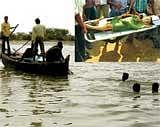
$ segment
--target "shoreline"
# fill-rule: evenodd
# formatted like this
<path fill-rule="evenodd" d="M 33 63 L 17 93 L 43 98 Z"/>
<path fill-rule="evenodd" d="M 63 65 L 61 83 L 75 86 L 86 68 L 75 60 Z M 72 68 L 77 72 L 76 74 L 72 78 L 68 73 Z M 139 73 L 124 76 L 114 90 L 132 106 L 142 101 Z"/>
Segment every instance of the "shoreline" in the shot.
<path fill-rule="evenodd" d="M 88 59 L 84 62 L 154 62 L 160 62 L 160 49 L 156 48 L 153 48 L 153 43 L 151 40 L 147 39 L 143 40 L 139 40 L 134 38 L 133 43 L 122 41 L 111 43 L 108 42 L 105 46 L 105 41 L 101 41 L 93 43 L 92 44 L 92 49 L 87 49 L 87 50 L 92 58 L 90 59 Z"/>

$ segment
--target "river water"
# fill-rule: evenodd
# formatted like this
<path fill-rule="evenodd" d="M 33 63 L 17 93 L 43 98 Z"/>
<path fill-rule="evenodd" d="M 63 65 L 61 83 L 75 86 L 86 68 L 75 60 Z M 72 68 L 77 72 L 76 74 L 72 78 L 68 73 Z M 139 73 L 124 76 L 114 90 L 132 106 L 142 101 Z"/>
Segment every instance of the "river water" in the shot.
<path fill-rule="evenodd" d="M 160 121 L 160 98 L 158 94 L 151 94 L 151 84 L 154 82 L 160 82 L 160 63 L 146 62 L 139 63 L 129 62 L 119 63 L 115 62 L 87 63 L 74 63 L 74 45 L 69 43 L 64 45 L 63 53 L 66 55 L 71 53 L 70 69 L 74 74 L 67 77 L 58 77 L 44 76 L 32 74 L 29 74 L 17 71 L 5 69 L 0 60 L 0 127 L 159 127 Z M 132 85 L 136 82 L 141 83 L 141 91 L 139 95 L 132 92 Z M 121 81 L 122 73 L 127 71 L 130 75 L 128 81 L 124 82 Z M 48 49 L 53 44 L 52 42 L 46 44 Z M 19 45 L 15 44 L 13 46 L 16 50 Z"/>

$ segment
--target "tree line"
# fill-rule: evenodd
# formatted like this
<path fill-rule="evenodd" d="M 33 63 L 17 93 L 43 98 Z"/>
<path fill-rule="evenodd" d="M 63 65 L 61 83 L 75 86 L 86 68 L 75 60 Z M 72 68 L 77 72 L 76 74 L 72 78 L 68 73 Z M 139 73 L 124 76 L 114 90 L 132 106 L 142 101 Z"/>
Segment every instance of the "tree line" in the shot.
<path fill-rule="evenodd" d="M 70 34 L 68 30 L 64 29 L 54 28 L 47 28 L 46 31 L 45 41 L 56 40 L 70 41 L 74 41 L 74 36 Z M 19 32 L 12 34 L 11 39 L 12 40 L 31 40 L 32 32 L 27 33 L 23 32 Z"/>

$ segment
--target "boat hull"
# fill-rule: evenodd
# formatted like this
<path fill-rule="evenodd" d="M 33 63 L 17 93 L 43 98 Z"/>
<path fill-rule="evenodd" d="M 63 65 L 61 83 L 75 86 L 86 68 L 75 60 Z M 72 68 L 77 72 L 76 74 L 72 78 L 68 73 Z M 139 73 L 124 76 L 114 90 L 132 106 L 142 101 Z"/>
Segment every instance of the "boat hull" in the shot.
<path fill-rule="evenodd" d="M 15 70 L 19 70 L 30 73 L 42 74 L 46 74 L 59 76 L 63 76 L 68 75 L 69 69 L 69 56 L 66 58 L 64 62 L 37 62 L 39 61 L 33 62 L 26 62 L 15 56 L 7 56 L 7 55 L 2 53 L 1 56 L 2 60 L 2 64 L 3 63 L 5 67 L 10 68 L 14 68 Z"/>

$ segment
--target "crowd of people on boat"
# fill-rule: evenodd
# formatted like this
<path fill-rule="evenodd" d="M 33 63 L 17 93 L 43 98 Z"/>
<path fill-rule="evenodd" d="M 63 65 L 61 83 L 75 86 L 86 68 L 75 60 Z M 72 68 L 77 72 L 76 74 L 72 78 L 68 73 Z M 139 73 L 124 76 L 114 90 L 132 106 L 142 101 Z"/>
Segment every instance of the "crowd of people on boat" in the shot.
<path fill-rule="evenodd" d="M 141 18 L 142 23 L 148 25 L 152 23 L 152 21 L 150 15 L 155 15 L 160 16 L 160 0 L 75 0 L 75 22 L 76 20 L 75 27 L 75 61 L 79 62 L 81 61 L 85 61 L 86 57 L 86 49 L 89 42 L 87 42 L 84 38 L 84 34 L 88 32 L 90 30 L 88 29 L 105 30 L 113 30 L 114 26 L 111 23 L 100 27 L 88 24 L 86 24 L 87 22 L 85 21 L 95 20 L 105 18 L 109 18 L 118 17 L 124 15 L 131 14 L 137 16 Z M 160 48 L 160 39 L 158 35 L 160 34 L 159 32 L 159 28 L 158 27 L 153 30 L 148 31 L 146 35 L 146 31 L 144 35 L 144 36 L 150 36 L 150 38 L 152 38 L 155 48 Z M 148 19 L 143 20 L 143 17 L 140 16 L 140 14 L 146 14 L 148 17 Z M 133 40 L 133 36 L 131 36 L 127 39 Z M 122 26 L 121 29 L 122 31 L 124 26 Z M 134 30 L 136 26 L 137 25 L 134 25 Z M 132 25 L 129 26 L 133 27 Z M 129 24 L 125 25 L 128 26 L 128 25 Z"/>
<path fill-rule="evenodd" d="M 35 26 L 33 26 L 32 30 L 31 47 L 26 49 L 27 50 L 23 53 L 21 61 L 22 60 L 25 58 L 33 58 L 33 61 L 36 61 L 36 56 L 41 56 L 42 56 L 44 62 L 45 61 L 49 62 L 58 61 L 64 61 L 64 58 L 62 53 L 63 43 L 60 41 L 58 41 L 57 45 L 52 47 L 45 52 L 44 41 L 45 36 L 46 34 L 46 30 L 45 26 L 40 23 L 40 19 L 38 18 L 36 18 L 35 21 Z M 4 23 L 1 24 L 1 29 L 2 47 L 2 53 L 6 53 L 8 56 L 12 55 L 11 49 L 10 46 L 9 39 L 12 34 L 16 28 L 18 26 L 14 27 L 11 27 L 9 22 L 8 21 L 8 16 L 5 16 L 4 19 Z M 38 44 L 40 47 L 40 51 L 41 51 L 40 55 L 38 53 Z M 10 28 L 14 30 L 11 32 Z M 6 49 L 6 45 L 7 43 L 7 47 Z"/>

